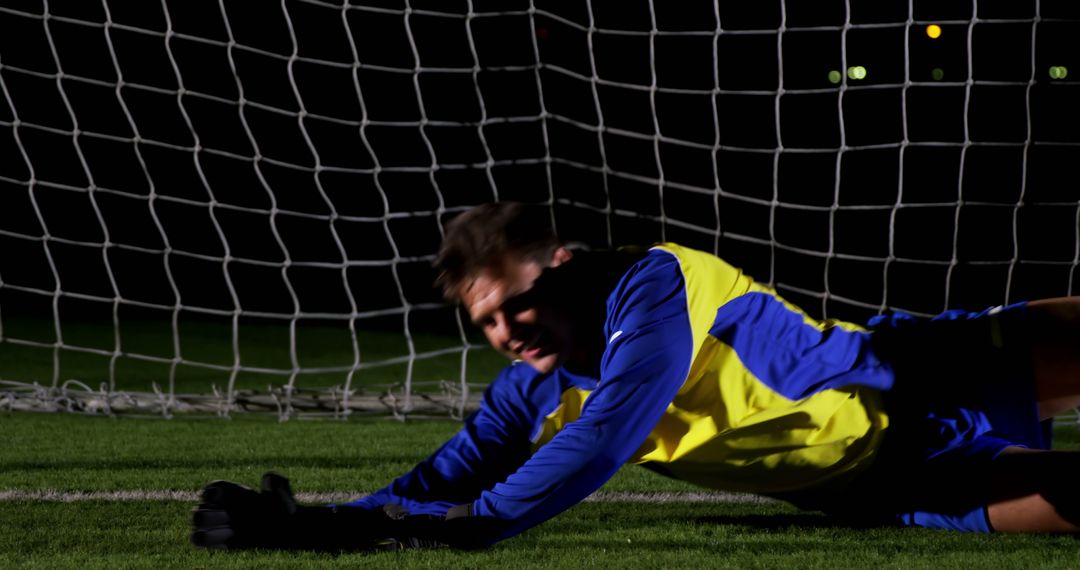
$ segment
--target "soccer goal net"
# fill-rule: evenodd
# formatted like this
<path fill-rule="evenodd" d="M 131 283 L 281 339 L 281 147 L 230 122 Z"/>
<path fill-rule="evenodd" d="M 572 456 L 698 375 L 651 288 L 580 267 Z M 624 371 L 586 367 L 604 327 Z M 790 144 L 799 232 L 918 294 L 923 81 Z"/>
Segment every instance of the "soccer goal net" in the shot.
<path fill-rule="evenodd" d="M 815 315 L 858 321 L 890 309 L 928 316 L 952 307 L 980 308 L 1030 298 L 1075 294 L 1080 254 L 1080 188 L 1070 170 L 1080 157 L 1080 7 L 1070 0 L 997 1 L 862 0 L 654 1 L 391 0 L 243 2 L 210 0 L 90 1 L 12 0 L 0 6 L 0 408 L 141 414 L 270 412 L 281 416 L 465 413 L 502 363 L 432 286 L 431 262 L 447 218 L 480 202 L 514 200 L 547 206 L 562 238 L 600 247 L 670 241 L 718 253 Z"/>

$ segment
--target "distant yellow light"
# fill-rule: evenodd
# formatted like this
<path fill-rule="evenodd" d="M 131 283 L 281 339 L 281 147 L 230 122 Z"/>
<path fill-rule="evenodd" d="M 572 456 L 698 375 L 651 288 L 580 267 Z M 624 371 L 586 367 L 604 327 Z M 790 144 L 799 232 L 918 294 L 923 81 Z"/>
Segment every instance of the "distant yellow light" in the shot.
<path fill-rule="evenodd" d="M 926 30 L 926 34 L 932 39 L 936 39 L 941 36 L 942 30 L 940 26 L 936 24 L 932 24 L 927 26 Z"/>
<path fill-rule="evenodd" d="M 1062 66 L 1053 66 L 1049 68 L 1049 74 L 1052 79 L 1064 79 L 1067 77 L 1068 71 L 1066 67 Z"/>
<path fill-rule="evenodd" d="M 848 68 L 847 73 L 848 78 L 854 80 L 860 80 L 864 79 L 867 75 L 867 71 L 865 67 L 861 66 L 853 66 Z"/>
<path fill-rule="evenodd" d="M 828 74 L 828 79 L 830 83 L 835 84 L 840 83 L 842 79 L 842 75 L 840 71 L 836 70 L 831 70 Z"/>

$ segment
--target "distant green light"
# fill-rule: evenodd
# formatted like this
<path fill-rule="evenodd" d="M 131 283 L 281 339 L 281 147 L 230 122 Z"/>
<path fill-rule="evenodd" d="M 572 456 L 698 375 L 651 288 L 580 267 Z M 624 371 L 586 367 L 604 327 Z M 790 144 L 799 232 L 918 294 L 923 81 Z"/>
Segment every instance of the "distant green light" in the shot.
<path fill-rule="evenodd" d="M 864 79 L 867 75 L 867 71 L 865 67 L 861 66 L 853 66 L 848 68 L 847 73 L 848 78 L 854 80 L 860 80 Z"/>
<path fill-rule="evenodd" d="M 1062 66 L 1053 66 L 1049 68 L 1049 74 L 1052 79 L 1064 79 L 1067 77 L 1068 71 L 1066 67 Z"/>
<path fill-rule="evenodd" d="M 933 80 L 938 81 L 942 80 L 944 77 L 944 70 L 940 68 L 934 68 L 931 72 L 931 76 Z"/>
<path fill-rule="evenodd" d="M 837 84 L 841 82 L 843 76 L 840 71 L 836 70 L 831 70 L 828 74 L 828 78 L 829 82 L 833 84 Z"/>

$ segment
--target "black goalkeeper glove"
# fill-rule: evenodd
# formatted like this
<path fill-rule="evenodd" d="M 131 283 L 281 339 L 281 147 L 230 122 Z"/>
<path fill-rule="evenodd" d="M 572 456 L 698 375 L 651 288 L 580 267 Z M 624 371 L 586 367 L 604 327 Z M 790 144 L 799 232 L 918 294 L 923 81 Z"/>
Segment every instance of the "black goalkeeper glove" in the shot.
<path fill-rule="evenodd" d="M 193 511 L 191 540 L 197 547 L 231 549 L 257 548 L 319 550 L 392 550 L 446 546 L 432 535 L 438 534 L 441 517 L 409 516 L 405 510 L 395 505 L 388 505 L 380 511 L 346 507 L 304 506 L 297 505 L 287 479 L 275 473 L 265 473 L 262 478 L 260 492 L 226 480 L 209 483 L 202 491 L 201 502 Z"/>

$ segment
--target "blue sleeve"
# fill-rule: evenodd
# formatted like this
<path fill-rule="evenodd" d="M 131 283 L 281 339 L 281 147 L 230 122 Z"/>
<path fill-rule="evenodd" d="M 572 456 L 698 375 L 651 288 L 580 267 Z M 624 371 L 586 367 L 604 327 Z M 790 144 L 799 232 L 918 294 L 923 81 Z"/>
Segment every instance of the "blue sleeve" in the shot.
<path fill-rule="evenodd" d="M 537 411 L 533 395 L 542 379 L 535 370 L 525 365 L 516 365 L 505 368 L 486 391 L 479 410 L 466 420 L 462 429 L 429 457 L 382 489 L 342 506 L 371 509 L 392 503 L 405 507 L 413 514 L 444 515 L 449 507 L 474 501 L 482 490 L 490 488 L 504 479 L 524 462 L 531 451 L 530 435 Z"/>
<path fill-rule="evenodd" d="M 610 340 L 602 360 L 600 380 L 595 391 L 588 398 L 579 419 L 569 424 L 504 481 L 483 492 L 473 505 L 473 515 L 498 519 L 503 523 L 500 536 L 490 537 L 492 542 L 514 535 L 551 517 L 579 502 L 599 488 L 632 456 L 655 426 L 685 380 L 691 364 L 693 344 L 685 287 L 678 261 L 667 252 L 654 252 L 629 270 L 609 298 L 606 334 Z"/>

